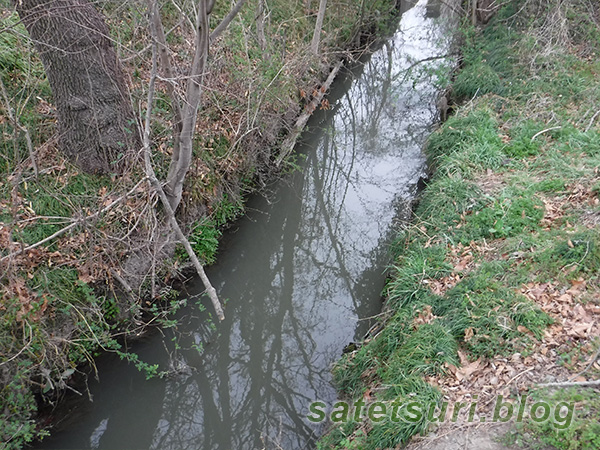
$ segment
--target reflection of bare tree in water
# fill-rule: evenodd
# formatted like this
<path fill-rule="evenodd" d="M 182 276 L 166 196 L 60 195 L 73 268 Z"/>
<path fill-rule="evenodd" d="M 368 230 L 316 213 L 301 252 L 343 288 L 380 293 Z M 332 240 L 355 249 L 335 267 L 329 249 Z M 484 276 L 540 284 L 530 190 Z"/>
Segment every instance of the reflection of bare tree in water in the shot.
<path fill-rule="evenodd" d="M 395 210 L 417 181 L 422 169 L 422 159 L 418 151 L 428 127 L 403 119 L 416 111 L 430 114 L 431 91 L 406 93 L 408 87 L 393 85 L 399 61 L 393 43 L 387 43 L 382 51 L 365 63 L 360 80 L 355 81 L 322 136 L 317 151 L 308 154 L 306 176 L 296 178 L 293 188 L 280 191 L 274 204 L 286 206 L 285 214 L 271 214 L 261 237 L 253 236 L 260 248 L 246 247 L 228 273 L 220 274 L 223 280 L 245 280 L 234 293 L 227 293 L 227 284 L 222 285 L 223 296 L 236 298 L 235 304 L 228 307 L 228 318 L 219 328 L 219 337 L 207 350 L 195 373 L 182 382 L 170 381 L 163 406 L 162 427 L 154 443 L 153 448 L 259 448 L 270 439 L 277 439 L 285 447 L 299 448 L 311 440 L 313 432 L 304 419 L 306 405 L 318 398 L 329 380 L 327 366 L 336 358 L 345 342 L 323 341 L 322 312 L 332 301 L 348 317 L 354 317 L 363 307 L 364 299 L 382 288 L 381 270 L 385 256 L 382 244 L 387 237 L 390 223 L 402 213 Z M 373 169 L 383 158 L 396 166 L 394 179 L 381 179 Z M 268 276 L 257 277 L 254 271 L 268 269 Z M 368 216 L 356 221 L 357 210 Z M 398 105 L 399 92 L 404 92 L 403 103 Z M 370 197 L 375 189 L 379 198 Z M 404 183 L 404 192 L 397 188 Z"/>
<path fill-rule="evenodd" d="M 399 82 L 399 75 L 413 64 L 399 35 L 360 67 L 361 77 L 353 81 L 323 125 L 325 129 L 314 144 L 318 149 L 307 153 L 305 174 L 296 173 L 290 186 L 281 185 L 269 201 L 257 199 L 252 207 L 263 215 L 255 221 L 245 219 L 225 245 L 227 249 L 209 275 L 223 298 L 229 298 L 225 319 L 212 334 L 193 321 L 186 326 L 188 334 L 180 337 L 180 345 L 187 349 L 200 342 L 209 342 L 201 357 L 192 351 L 180 351 L 176 356 L 193 370 L 162 382 L 161 389 L 138 420 L 129 407 L 121 408 L 121 418 L 129 413 L 129 433 L 133 434 L 143 420 L 143 430 L 152 430 L 129 447 L 161 449 L 237 449 L 276 448 L 275 442 L 287 449 L 300 449 L 310 445 L 315 429 L 305 420 L 308 404 L 318 399 L 331 403 L 336 399 L 329 370 L 346 343 L 354 338 L 359 318 L 374 314 L 378 307 L 386 256 L 385 244 L 393 221 L 403 216 L 409 197 L 424 167 L 421 148 L 433 117 L 434 91 L 431 80 Z M 122 432 L 112 415 L 104 436 Z"/>
<path fill-rule="evenodd" d="M 319 373 L 309 373 L 314 364 L 316 345 L 305 320 L 298 320 L 293 302 L 294 294 L 294 261 L 295 241 L 301 222 L 302 202 L 290 198 L 295 192 L 289 189 L 277 202 L 290 206 L 284 214 L 272 214 L 265 231 L 269 235 L 268 239 L 256 237 L 261 247 L 260 251 L 244 251 L 229 275 L 244 281 L 243 293 L 234 306 L 228 308 L 228 318 L 219 328 L 219 337 L 203 356 L 203 360 L 197 371 L 182 384 L 171 382 L 172 387 L 165 398 L 163 422 L 170 426 L 161 430 L 162 438 L 155 442 L 154 448 L 261 448 L 260 435 L 257 430 L 270 434 L 294 435 L 300 443 L 310 440 L 312 432 L 298 413 L 298 400 L 309 402 L 312 398 L 294 390 L 295 378 L 309 379 L 313 393 L 319 391 Z M 270 268 L 268 278 L 255 277 L 254 268 Z M 297 350 L 294 355 L 289 355 L 290 345 Z M 292 419 L 280 421 L 282 416 Z"/>

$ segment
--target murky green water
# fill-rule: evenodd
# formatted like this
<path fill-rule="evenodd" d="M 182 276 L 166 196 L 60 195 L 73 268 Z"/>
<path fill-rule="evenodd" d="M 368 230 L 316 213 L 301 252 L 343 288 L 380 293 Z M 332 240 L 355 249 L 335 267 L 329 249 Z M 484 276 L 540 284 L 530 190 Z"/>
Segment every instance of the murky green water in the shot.
<path fill-rule="evenodd" d="M 72 413 L 70 425 L 39 447 L 49 449 L 209 449 L 234 450 L 272 448 L 297 449 L 310 448 L 321 429 L 305 420 L 309 403 L 318 399 L 331 404 L 337 398 L 329 369 L 349 342 L 362 336 L 368 327 L 368 318 L 381 311 L 380 294 L 384 284 L 390 235 L 408 215 L 408 206 L 424 168 L 423 145 L 436 118 L 436 70 L 443 60 L 431 58 L 446 53 L 449 46 L 438 17 L 440 9 L 423 2 L 407 4 L 397 33 L 355 71 L 338 80 L 332 96 L 332 110 L 314 119 L 298 154 L 304 170 L 278 183 L 265 194 L 249 200 L 247 217 L 239 221 L 224 239 L 218 260 L 208 273 L 221 298 L 227 300 L 225 321 L 211 330 L 202 314 L 186 310 L 185 326 L 178 330 L 181 349 L 176 351 L 168 333 L 149 338 L 132 349 L 145 361 L 179 369 L 172 377 L 147 381 L 134 367 L 109 356 L 99 362 L 100 383 L 89 381 L 94 403 L 84 402 Z M 188 287 L 192 299 L 202 290 L 200 283 L 192 281 Z M 205 346 L 201 356 L 191 348 L 194 344 Z"/>

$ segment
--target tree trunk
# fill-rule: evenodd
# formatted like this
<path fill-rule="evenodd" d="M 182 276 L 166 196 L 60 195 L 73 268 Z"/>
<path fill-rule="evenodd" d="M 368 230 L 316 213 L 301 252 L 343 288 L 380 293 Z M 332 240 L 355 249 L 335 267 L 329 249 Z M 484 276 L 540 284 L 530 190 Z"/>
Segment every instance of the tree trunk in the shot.
<path fill-rule="evenodd" d="M 261 50 L 264 54 L 267 44 L 266 45 L 265 28 L 265 6 L 264 4 L 265 0 L 258 0 L 256 16 L 256 21 L 257 39 Z"/>
<path fill-rule="evenodd" d="M 173 155 L 170 165 L 165 188 L 172 209 L 176 211 L 182 197 L 185 178 L 191 164 L 193 152 L 193 139 L 195 132 L 198 110 L 201 102 L 203 82 L 208 55 L 210 38 L 209 29 L 209 14 L 214 4 L 213 0 L 199 0 L 198 5 L 198 14 L 196 26 L 195 52 L 186 88 L 185 101 L 182 110 L 182 124 L 178 139 L 179 155 Z"/>
<path fill-rule="evenodd" d="M 324 19 L 327 4 L 327 0 L 320 0 L 319 9 L 318 13 L 312 41 L 311 44 L 311 50 L 315 55 L 318 54 L 320 41 L 320 37 Z"/>
<path fill-rule="evenodd" d="M 86 0 L 13 0 L 20 17 L 29 32 L 42 61 L 52 90 L 58 117 L 60 147 L 82 170 L 92 173 L 119 173 L 132 163 L 140 148 L 140 140 L 124 76 L 110 38 L 108 28 L 101 14 Z"/>

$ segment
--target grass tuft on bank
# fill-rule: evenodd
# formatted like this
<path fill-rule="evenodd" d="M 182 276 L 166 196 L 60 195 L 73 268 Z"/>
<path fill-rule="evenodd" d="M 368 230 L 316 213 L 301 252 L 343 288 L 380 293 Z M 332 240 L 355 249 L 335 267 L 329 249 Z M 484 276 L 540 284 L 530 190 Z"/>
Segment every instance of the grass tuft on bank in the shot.
<path fill-rule="evenodd" d="M 477 394 L 482 405 L 499 394 L 514 400 L 527 396 L 557 403 L 560 399 L 574 402 L 578 419 L 565 429 L 524 420 L 510 438 L 530 448 L 598 449 L 598 408 L 595 391 L 584 388 L 531 390 L 539 383 L 565 380 L 576 376 L 578 381 L 600 379 L 600 362 L 593 362 L 600 340 L 600 200 L 599 196 L 600 82 L 600 9 L 595 1 L 579 0 L 571 2 L 521 1 L 507 3 L 486 26 L 463 27 L 463 60 L 449 92 L 456 104 L 455 113 L 430 138 L 425 149 L 434 174 L 424 190 L 412 224 L 399 232 L 393 247 L 396 253 L 385 292 L 385 313 L 379 329 L 356 350 L 343 356 L 332 371 L 340 393 L 349 400 L 364 399 L 370 402 L 414 401 L 421 404 L 469 401 Z M 400 448 L 414 436 L 443 426 L 443 433 L 459 426 L 449 420 L 442 424 L 425 414 L 416 421 L 368 420 L 332 425 L 332 431 L 319 442 L 318 449 L 363 449 Z"/>

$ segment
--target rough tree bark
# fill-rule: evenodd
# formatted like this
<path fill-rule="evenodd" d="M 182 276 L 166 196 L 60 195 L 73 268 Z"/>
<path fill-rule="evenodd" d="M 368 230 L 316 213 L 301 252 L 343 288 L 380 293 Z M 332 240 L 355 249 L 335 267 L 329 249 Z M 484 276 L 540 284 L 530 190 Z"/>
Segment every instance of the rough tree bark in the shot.
<path fill-rule="evenodd" d="M 58 116 L 60 148 L 84 171 L 94 173 L 122 172 L 138 153 L 141 143 L 130 101 L 127 85 L 109 34 L 108 28 L 101 14 L 86 0 L 12 0 L 38 51 L 51 87 Z"/>

